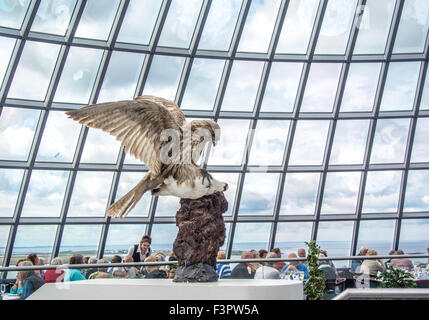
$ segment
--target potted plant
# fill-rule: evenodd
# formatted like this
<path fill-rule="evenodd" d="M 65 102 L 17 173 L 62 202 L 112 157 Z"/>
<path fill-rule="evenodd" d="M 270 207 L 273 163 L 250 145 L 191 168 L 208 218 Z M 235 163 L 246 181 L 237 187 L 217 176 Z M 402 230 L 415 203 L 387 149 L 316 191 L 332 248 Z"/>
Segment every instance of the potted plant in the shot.
<path fill-rule="evenodd" d="M 318 258 L 320 252 L 320 248 L 314 240 L 310 242 L 305 242 L 308 247 L 307 263 L 308 271 L 308 278 L 304 286 L 304 293 L 308 300 L 318 300 L 322 299 L 325 294 L 325 281 L 324 274 L 323 270 L 319 269 Z"/>
<path fill-rule="evenodd" d="M 380 274 L 377 278 L 381 282 L 379 286 L 381 288 L 414 288 L 418 286 L 414 283 L 412 274 L 407 271 L 398 268 L 394 268 L 390 266 L 388 266 L 385 271 Z"/>

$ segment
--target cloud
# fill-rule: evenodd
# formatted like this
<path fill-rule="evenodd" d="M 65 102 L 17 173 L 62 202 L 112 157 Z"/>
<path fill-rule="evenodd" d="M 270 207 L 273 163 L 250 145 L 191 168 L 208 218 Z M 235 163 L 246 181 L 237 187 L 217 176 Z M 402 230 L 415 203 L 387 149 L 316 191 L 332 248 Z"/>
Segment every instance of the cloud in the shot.
<path fill-rule="evenodd" d="M 143 92 L 146 95 L 152 95 L 162 97 L 173 101 L 175 98 L 185 59 L 181 57 L 174 57 L 158 55 L 155 55 L 153 59 L 145 86 Z"/>
<path fill-rule="evenodd" d="M 27 160 L 30 149 L 39 117 L 41 111 L 35 110 L 3 107 L 0 117 L 0 159 L 5 160 Z"/>
<path fill-rule="evenodd" d="M 68 212 L 68 216 L 71 217 L 93 216 L 104 217 L 106 212 L 108 197 L 113 176 L 113 172 L 89 172 L 79 171 L 77 175 L 72 195 Z"/>
<path fill-rule="evenodd" d="M 13 215 L 17 199 L 23 176 L 24 170 L 14 169 L 0 169 L 0 217 L 12 217 Z"/>
<path fill-rule="evenodd" d="M 396 212 L 399 199 L 399 194 L 402 177 L 402 171 L 370 171 L 368 173 L 362 212 L 366 213 L 381 212 Z"/>
<path fill-rule="evenodd" d="M 361 172 L 329 172 L 327 175 L 321 212 L 323 214 L 354 214 L 355 212 L 361 176 Z"/>
<path fill-rule="evenodd" d="M 27 192 L 22 213 L 22 217 L 59 217 L 63 201 L 69 173 L 68 171 L 38 170 L 33 170 L 30 181 L 29 188 Z"/>
<path fill-rule="evenodd" d="M 429 174 L 429 170 L 410 170 L 408 174 L 406 191 L 405 198 L 404 208 L 404 212 L 414 212 L 429 211 L 429 200 L 427 191 L 428 189 Z"/>
<path fill-rule="evenodd" d="M 51 111 L 49 114 L 45 129 L 44 130 L 41 142 L 36 159 L 37 161 L 72 162 L 80 132 L 81 127 L 78 123 L 67 118 L 64 112 Z"/>
<path fill-rule="evenodd" d="M 182 109 L 203 110 L 213 110 L 215 100 L 223 70 L 225 64 L 225 60 L 211 59 L 200 59 L 196 58 L 193 62 L 192 67 L 181 106 Z"/>
<path fill-rule="evenodd" d="M 88 103 L 102 57 L 103 50 L 77 47 L 71 47 L 66 60 L 65 66 L 63 71 L 55 94 L 54 101 L 60 102 L 79 103 Z"/>
<path fill-rule="evenodd" d="M 122 42 L 142 44 L 148 44 L 150 40 L 162 2 L 157 0 L 140 0 L 138 1 L 131 1 L 128 6 L 117 40 L 118 42 Z"/>
<path fill-rule="evenodd" d="M 234 61 L 222 104 L 221 111 L 252 111 L 254 107 L 257 91 L 261 76 L 264 63 L 263 62 L 247 61 Z M 242 77 L 245 73 L 246 77 Z M 240 95 L 236 93 L 240 91 Z"/>
<path fill-rule="evenodd" d="M 306 86 L 300 112 L 332 112 L 342 65 L 339 63 L 313 63 L 311 66 L 310 72 Z"/>
<path fill-rule="evenodd" d="M 289 165 L 322 165 L 324 153 L 329 127 L 331 121 L 322 120 L 298 120 L 290 158 Z"/>
<path fill-rule="evenodd" d="M 290 2 L 288 8 L 277 46 L 276 53 L 290 53 L 305 54 L 307 51 L 308 45 L 320 0 L 296 0 Z"/>
<path fill-rule="evenodd" d="M 403 163 L 405 155 L 405 152 L 410 122 L 410 119 L 378 119 L 371 155 L 370 163 Z"/>
<path fill-rule="evenodd" d="M 276 196 L 276 192 L 278 184 L 279 174 L 275 173 L 246 173 L 240 204 L 239 213 L 241 215 L 249 214 L 252 215 L 272 215 Z"/>
<path fill-rule="evenodd" d="M 261 108 L 261 112 L 292 112 L 294 105 L 303 66 L 303 63 L 273 62 L 271 67 L 266 89 L 263 99 Z M 283 76 L 287 73 L 287 77 Z"/>
<path fill-rule="evenodd" d="M 86 139 L 81 159 L 81 163 L 116 163 L 118 156 L 121 144 L 114 137 L 103 131 L 99 129 L 90 128 Z"/>
<path fill-rule="evenodd" d="M 281 165 L 283 160 L 283 156 L 290 123 L 288 120 L 259 120 L 257 124 L 250 153 L 249 161 L 249 165 Z"/>
<path fill-rule="evenodd" d="M 158 45 L 162 46 L 173 47 L 188 48 L 190 43 L 202 4 L 202 0 L 176 0 L 171 4 L 159 41 Z"/>
<path fill-rule="evenodd" d="M 228 51 L 231 40 L 237 20 L 240 9 L 241 8 L 242 0 L 218 0 L 212 2 L 210 9 L 199 44 L 199 49 Z"/>
<path fill-rule="evenodd" d="M 378 80 L 381 68 L 381 63 L 352 63 L 349 70 L 340 109 L 341 112 L 366 111 L 371 111 L 373 108 L 376 91 L 378 83 Z"/>
<path fill-rule="evenodd" d="M 364 8 L 364 13 L 362 17 L 354 51 L 354 54 L 383 54 L 385 50 L 388 34 L 390 27 L 395 6 L 395 0 L 386 0 L 382 1 L 376 0 L 368 0 Z"/>
<path fill-rule="evenodd" d="M 421 62 L 393 62 L 389 64 L 389 68 L 380 108 L 380 111 L 389 111 L 412 110 L 417 86 Z"/>
<path fill-rule="evenodd" d="M 331 165 L 340 164 L 362 164 L 364 160 L 365 149 L 369 130 L 370 120 L 338 120 L 335 131 L 335 135 L 330 157 L 329 162 Z"/>
<path fill-rule="evenodd" d="M 120 0 L 92 0 L 86 4 L 75 35 L 76 37 L 85 38 L 97 39 L 102 40 L 107 40 L 120 2 Z"/>
<path fill-rule="evenodd" d="M 252 1 L 243 30 L 238 48 L 238 52 L 267 52 L 281 2 L 280 0 L 267 0 L 263 1 Z"/>
<path fill-rule="evenodd" d="M 283 193 L 280 211 L 280 215 L 295 215 L 304 214 L 313 215 L 315 211 L 315 205 L 320 177 L 320 173 L 287 173 Z"/>
<path fill-rule="evenodd" d="M 237 223 L 236 226 L 233 242 L 235 244 L 245 242 L 264 242 L 268 243 L 270 233 L 271 223 Z M 259 248 L 248 248 L 248 250 L 253 249 L 261 249 Z"/>
<path fill-rule="evenodd" d="M 429 139 L 428 141 L 429 133 L 429 118 L 419 118 L 417 121 L 417 125 L 413 144 L 413 148 L 411 158 L 411 162 L 429 162 Z"/>
<path fill-rule="evenodd" d="M 16 98 L 43 101 L 47 92 L 48 86 L 53 72 L 60 48 L 60 45 L 30 41 L 26 41 L 23 52 L 13 79 L 8 95 L 9 98 Z"/>
<path fill-rule="evenodd" d="M 2 81 L 6 72 L 9 62 L 16 40 L 15 40 L 11 38 L 4 37 L 0 37 L 0 46 L 3 50 L 0 50 L 0 82 Z"/>

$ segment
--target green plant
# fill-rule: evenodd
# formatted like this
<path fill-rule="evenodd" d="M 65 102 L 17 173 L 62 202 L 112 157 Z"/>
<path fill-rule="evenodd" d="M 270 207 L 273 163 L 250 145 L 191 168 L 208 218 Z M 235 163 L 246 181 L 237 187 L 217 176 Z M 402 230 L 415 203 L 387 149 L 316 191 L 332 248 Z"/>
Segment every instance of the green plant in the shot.
<path fill-rule="evenodd" d="M 320 248 L 314 240 L 310 242 L 305 242 L 308 247 L 307 263 L 308 271 L 308 279 L 304 286 L 304 292 L 306 295 L 308 300 L 321 300 L 325 293 L 325 280 L 323 270 L 319 270 L 318 257 L 320 252 Z"/>
<path fill-rule="evenodd" d="M 417 286 L 413 279 L 412 274 L 404 270 L 398 268 L 394 268 L 390 266 L 376 278 L 381 281 L 379 288 L 413 288 Z"/>

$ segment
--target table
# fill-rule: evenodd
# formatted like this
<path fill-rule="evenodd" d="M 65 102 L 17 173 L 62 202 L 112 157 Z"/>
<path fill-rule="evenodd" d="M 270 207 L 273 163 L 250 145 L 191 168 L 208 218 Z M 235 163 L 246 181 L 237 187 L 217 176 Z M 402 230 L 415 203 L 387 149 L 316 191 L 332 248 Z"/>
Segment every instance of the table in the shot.
<path fill-rule="evenodd" d="M 20 296 L 13 294 L 8 293 L 4 293 L 3 295 L 2 293 L 2 300 L 19 300 L 20 298 Z"/>

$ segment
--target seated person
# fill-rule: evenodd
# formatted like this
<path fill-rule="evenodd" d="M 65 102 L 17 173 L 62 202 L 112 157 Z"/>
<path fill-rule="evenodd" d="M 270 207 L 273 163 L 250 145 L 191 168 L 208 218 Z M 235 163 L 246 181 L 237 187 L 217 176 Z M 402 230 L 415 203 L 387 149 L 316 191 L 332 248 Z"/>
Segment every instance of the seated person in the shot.
<path fill-rule="evenodd" d="M 330 263 L 332 261 L 328 260 L 320 260 L 318 261 L 319 267 L 319 269 L 324 271 L 324 276 L 326 281 L 334 281 L 337 279 L 338 275 L 335 267 L 332 267 Z M 322 250 L 319 255 L 319 258 L 322 258 L 327 257 L 327 256 Z"/>
<path fill-rule="evenodd" d="M 19 271 L 17 275 L 17 279 L 18 281 L 22 281 L 23 285 L 22 294 L 21 293 L 20 299 L 26 299 L 42 286 L 46 283 L 45 282 L 40 276 L 35 274 L 34 271 L 30 270 L 31 271 Z M 18 265 L 21 266 L 33 266 L 33 263 L 29 261 L 23 261 Z"/>
<path fill-rule="evenodd" d="M 49 269 L 51 270 L 46 270 L 46 271 L 43 276 L 43 280 L 44 279 L 46 283 L 51 283 L 62 282 L 64 281 L 64 277 L 65 271 L 62 269 Z M 51 264 L 52 265 L 63 265 L 63 263 L 62 259 L 57 257 L 57 258 L 52 259 Z"/>
<path fill-rule="evenodd" d="M 129 267 L 124 265 L 123 270 L 129 277 L 130 278 L 139 278 L 140 276 L 140 270 L 133 266 Z M 126 255 L 124 259 L 124 263 L 133 263 L 134 261 L 134 259 L 130 256 Z"/>
<path fill-rule="evenodd" d="M 385 267 L 382 261 L 380 260 L 369 259 L 365 259 L 360 267 L 360 272 L 361 272 L 366 275 L 369 275 L 371 279 L 372 278 L 376 278 L 377 274 L 379 271 L 381 272 L 385 271 Z M 374 256 L 378 255 L 377 251 L 373 250 L 368 250 L 367 254 L 365 255 L 370 256 Z"/>
<path fill-rule="evenodd" d="M 276 269 L 274 267 L 275 262 L 264 262 L 264 265 L 258 268 L 255 273 L 254 279 L 280 279 L 280 272 Z M 277 258 L 277 254 L 273 252 L 268 252 L 270 253 L 267 253 L 265 258 L 270 259 L 275 259 Z"/>
<path fill-rule="evenodd" d="M 149 266 L 145 266 L 147 273 L 144 278 L 148 279 L 150 278 L 151 279 L 158 278 L 165 279 L 167 278 L 167 274 L 164 270 L 160 270 L 159 266 L 155 265 L 151 266 L 147 265 Z M 156 257 L 152 256 L 148 256 L 144 261 L 145 262 L 156 262 L 158 261 Z"/>
<path fill-rule="evenodd" d="M 330 266 L 330 267 L 335 273 L 337 279 L 339 276 L 338 272 L 335 266 L 331 260 L 319 260 L 319 266 L 322 265 L 322 266 L 326 265 Z M 319 257 L 328 257 L 327 252 L 326 250 L 320 250 L 320 254 Z"/>
<path fill-rule="evenodd" d="M 216 271 L 219 279 L 223 279 L 230 278 L 231 276 L 231 269 L 229 263 L 218 263 L 216 266 Z M 225 260 L 226 258 L 226 253 L 223 251 L 219 251 L 217 255 L 217 260 Z"/>
<path fill-rule="evenodd" d="M 352 264 L 351 269 L 352 272 L 360 272 L 360 267 L 363 262 L 363 260 L 352 260 Z M 364 246 L 362 248 L 361 246 L 358 256 L 364 256 L 367 254 L 368 250 L 368 248 Z"/>
<path fill-rule="evenodd" d="M 280 273 L 281 271 L 286 264 L 285 262 L 281 261 L 277 262 L 274 266 L 274 268 L 276 268 Z M 273 252 L 277 254 L 277 258 L 281 258 L 282 257 L 281 254 L 281 250 L 279 248 L 275 248 L 270 251 Z"/>
<path fill-rule="evenodd" d="M 92 274 L 98 271 L 97 268 L 88 268 L 90 269 L 86 269 L 85 274 L 85 278 L 88 280 L 91 275 Z M 90 257 L 87 264 L 91 265 L 93 264 L 97 264 L 97 258 L 93 257 Z"/>
<path fill-rule="evenodd" d="M 70 259 L 69 263 L 70 267 L 70 268 L 66 270 L 65 274 L 64 281 L 75 281 L 86 280 L 84 275 L 83 274 L 81 269 L 73 269 L 71 265 L 78 264 L 76 265 L 83 264 L 83 256 L 80 254 L 74 254 Z"/>
<path fill-rule="evenodd" d="M 391 267 L 396 268 L 403 268 L 408 270 L 409 271 L 413 270 L 414 266 L 411 260 L 409 259 L 401 259 L 399 256 L 398 258 L 392 259 L 391 258 L 390 265 Z M 396 255 L 404 255 L 404 252 L 401 250 L 397 250 L 396 253 Z"/>
<path fill-rule="evenodd" d="M 10 289 L 10 294 L 22 295 L 21 294 L 23 289 L 23 285 L 22 281 L 19 281 L 17 277 L 16 280 L 14 284 Z M 19 259 L 16 264 L 17 268 L 21 262 L 26 261 L 26 259 Z"/>
<path fill-rule="evenodd" d="M 98 268 L 96 272 L 92 273 L 89 277 L 90 280 L 102 278 L 113 278 L 113 276 L 108 272 L 108 268 L 106 267 L 102 268 Z M 99 259 L 97 262 L 97 264 L 107 264 L 110 262 L 107 260 L 103 259 Z"/>
<path fill-rule="evenodd" d="M 266 257 L 268 253 L 268 251 L 264 249 L 260 249 L 258 253 L 260 258 L 266 258 Z"/>
<path fill-rule="evenodd" d="M 168 279 L 174 279 L 176 270 L 178 268 L 178 264 L 176 263 L 174 264 L 170 264 L 169 266 Z M 172 253 L 169 257 L 168 261 L 178 261 L 177 257 Z"/>
<path fill-rule="evenodd" d="M 306 252 L 304 248 L 299 248 L 297 252 L 298 256 L 298 257 L 302 258 L 306 258 Z M 301 261 L 299 262 L 307 266 L 307 262 L 305 261 Z"/>
<path fill-rule="evenodd" d="M 244 262 L 237 264 L 234 268 L 231 273 L 231 279 L 253 279 L 255 274 L 256 270 L 253 270 L 252 265 L 249 263 L 242 263 Z M 254 254 L 250 251 L 244 251 L 241 256 L 242 259 L 252 259 L 254 258 Z"/>
<path fill-rule="evenodd" d="M 291 261 L 290 263 L 286 264 L 283 268 L 281 272 L 281 274 L 287 274 L 287 273 L 292 271 L 295 272 L 304 272 L 304 279 L 307 279 L 308 277 L 308 270 L 306 266 L 298 261 Z M 288 256 L 288 258 L 297 258 L 297 255 L 294 253 L 290 253 Z"/>

